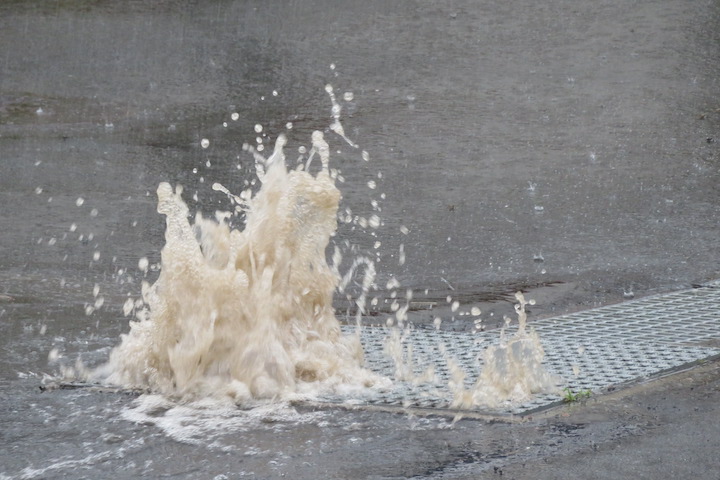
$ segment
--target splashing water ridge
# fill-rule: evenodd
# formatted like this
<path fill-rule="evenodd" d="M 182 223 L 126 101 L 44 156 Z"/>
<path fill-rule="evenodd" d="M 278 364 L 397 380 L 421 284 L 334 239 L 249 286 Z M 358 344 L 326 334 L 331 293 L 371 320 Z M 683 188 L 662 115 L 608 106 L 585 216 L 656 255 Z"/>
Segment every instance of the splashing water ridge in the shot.
<path fill-rule="evenodd" d="M 518 322 L 518 330 L 507 340 L 503 330 L 500 343 L 489 347 L 483 352 L 483 368 L 474 386 L 468 390 L 462 389 L 464 375 L 451 360 L 449 361 L 453 377 L 454 391 L 453 407 L 461 409 L 481 405 L 493 407 L 504 401 L 520 401 L 528 399 L 533 393 L 559 391 L 556 385 L 562 380 L 547 371 L 543 366 L 544 351 L 537 333 L 532 329 L 528 331 L 526 305 L 536 303 L 532 300 L 527 301 L 521 292 L 517 292 L 515 296 L 518 302 L 515 306 Z M 509 325 L 510 319 L 506 317 L 506 324 Z"/>
<path fill-rule="evenodd" d="M 198 213 L 193 226 L 188 220 L 188 208 L 181 198 L 182 188 L 163 183 L 158 188 L 158 211 L 167 217 L 166 244 L 162 251 L 162 271 L 154 286 L 144 283 L 141 296 L 145 305 L 118 347 L 112 352 L 108 363 L 94 372 L 95 378 L 126 387 L 139 387 L 174 396 L 191 397 L 222 394 L 237 400 L 278 397 L 309 390 L 308 383 L 331 385 L 354 384 L 368 387 L 381 378 L 362 368 L 363 352 L 358 336 L 342 336 L 332 305 L 332 297 L 339 280 L 337 273 L 326 262 L 325 249 L 336 228 L 336 215 L 341 195 L 328 172 L 329 150 L 321 132 L 314 132 L 312 156 L 317 154 L 323 164 L 316 177 L 305 171 L 287 171 L 283 154 L 284 136 L 278 137 L 273 154 L 267 159 L 254 152 L 262 187 L 253 199 L 233 198 L 247 213 L 244 231 L 231 229 L 220 214 L 218 221 L 204 219 Z"/>

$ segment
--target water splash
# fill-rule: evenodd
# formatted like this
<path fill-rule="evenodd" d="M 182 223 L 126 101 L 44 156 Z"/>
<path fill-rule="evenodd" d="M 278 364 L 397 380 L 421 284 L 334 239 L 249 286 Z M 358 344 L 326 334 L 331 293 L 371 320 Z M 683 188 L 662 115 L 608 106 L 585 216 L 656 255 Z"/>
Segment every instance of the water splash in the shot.
<path fill-rule="evenodd" d="M 313 133 L 313 152 L 319 155 L 322 165 L 318 175 L 286 169 L 283 151 L 285 136 L 279 136 L 273 154 L 267 159 L 253 150 L 262 187 L 254 198 L 236 197 L 221 186 L 216 186 L 247 209 L 244 231 L 232 229 L 221 214 L 216 221 L 197 215 L 193 224 L 188 221 L 189 210 L 182 198 L 182 188 L 163 183 L 158 188 L 158 212 L 166 216 L 166 243 L 162 251 L 162 270 L 156 284 L 142 284 L 142 306 L 129 332 L 112 352 L 108 364 L 92 372 L 95 379 L 129 388 L 142 388 L 172 396 L 190 398 L 212 395 L 229 396 L 239 402 L 253 398 L 277 398 L 350 384 L 368 387 L 381 381 L 380 377 L 363 368 L 363 352 L 358 335 L 342 336 L 332 305 L 332 298 L 339 281 L 338 273 L 326 263 L 325 250 L 336 228 L 336 216 L 341 195 L 329 173 L 329 149 L 321 132 Z"/>
<path fill-rule="evenodd" d="M 464 386 L 465 374 L 452 359 L 448 359 L 452 378 L 450 387 L 454 395 L 452 406 L 459 409 L 465 409 L 480 405 L 494 408 L 503 402 L 520 402 L 528 399 L 534 394 L 542 392 L 559 392 L 558 385 L 562 379 L 547 371 L 543 365 L 544 351 L 538 335 L 535 331 L 527 328 L 526 304 L 534 304 L 534 300 L 526 300 L 522 292 L 517 292 L 515 296 L 518 302 L 515 306 L 519 328 L 508 340 L 503 329 L 500 344 L 488 347 L 483 353 L 483 367 L 479 376 L 473 387 L 466 390 Z M 510 325 L 510 319 L 506 317 L 506 325 Z"/>
<path fill-rule="evenodd" d="M 158 212 L 166 216 L 166 244 L 162 251 L 162 270 L 155 284 L 142 283 L 142 299 L 125 301 L 125 314 L 136 313 L 130 330 L 111 353 L 108 363 L 90 372 L 77 365 L 75 371 L 93 380 L 192 401 L 211 396 L 247 404 L 256 399 L 314 397 L 331 392 L 356 396 L 368 387 L 389 388 L 390 380 L 365 369 L 359 331 L 354 335 L 342 335 L 332 304 L 335 289 L 351 297 L 345 290 L 358 270 L 364 274 L 355 303 L 358 328 L 371 290 L 375 289 L 375 263 L 367 256 L 357 256 L 345 275 L 340 274 L 341 253 L 336 247 L 331 265 L 327 264 L 325 251 L 339 219 L 376 230 L 383 224 L 376 213 L 367 218 L 337 213 L 341 195 L 335 184 L 336 172 L 330 169 L 330 148 L 321 131 L 312 133 L 312 147 L 304 164 L 289 172 L 285 165 L 285 135 L 278 136 L 272 154 L 265 158 L 258 149 L 246 144 L 242 148 L 254 157 L 256 174 L 262 185 L 255 197 L 249 188 L 237 195 L 217 182 L 211 189 L 224 193 L 235 207 L 233 212 L 218 212 L 213 220 L 198 213 L 192 223 L 188 220 L 189 210 L 182 197 L 183 189 L 163 182 L 158 188 Z M 525 298 L 517 293 L 518 332 L 483 352 L 484 367 L 472 388 L 466 388 L 466 376 L 444 347 L 440 349 L 451 373 L 452 407 L 464 409 L 523 400 L 536 392 L 552 390 L 558 381 L 541 366 L 544 353 L 536 332 L 526 330 Z M 416 360 L 404 341 L 412 334 L 407 316 L 413 291 L 407 290 L 404 305 L 394 297 L 400 284 L 392 277 L 386 288 L 393 291 L 392 317 L 388 318 L 385 352 L 395 363 L 395 380 L 419 385 L 438 381 L 432 367 L 416 373 Z M 329 84 L 333 122 L 329 129 L 354 148 L 359 146 L 347 138 L 340 120 L 341 108 Z M 244 230 L 232 229 L 230 220 L 237 215 L 245 215 Z M 314 176 L 309 170 L 315 157 L 320 159 L 319 172 Z M 399 264 L 405 263 L 405 248 L 401 243 Z M 461 305 L 447 297 L 454 314 Z M 147 259 L 141 259 L 140 270 L 147 271 Z M 442 322 L 438 316 L 434 324 L 438 330 Z M 373 180 L 367 185 L 372 191 L 377 185 Z M 363 150 L 362 159 L 370 158 Z"/>

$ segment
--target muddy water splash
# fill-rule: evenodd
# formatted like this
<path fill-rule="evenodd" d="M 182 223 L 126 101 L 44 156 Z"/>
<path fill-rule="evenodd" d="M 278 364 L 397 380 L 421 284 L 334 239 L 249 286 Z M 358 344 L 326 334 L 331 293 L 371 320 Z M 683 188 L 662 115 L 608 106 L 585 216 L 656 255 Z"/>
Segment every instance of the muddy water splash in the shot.
<path fill-rule="evenodd" d="M 358 336 L 343 336 L 331 303 L 339 278 L 337 271 L 326 263 L 325 249 L 336 228 L 336 216 L 341 195 L 329 173 L 329 148 L 321 132 L 314 132 L 311 156 L 319 155 L 322 165 L 316 176 L 301 170 L 287 172 L 283 151 L 285 137 L 279 136 L 273 154 L 267 159 L 254 152 L 261 188 L 254 198 L 230 196 L 246 214 L 245 230 L 231 229 L 222 214 L 216 221 L 197 216 L 193 225 L 188 220 L 189 209 L 182 199 L 182 188 L 163 183 L 158 188 L 158 211 L 167 217 L 166 244 L 162 251 L 162 272 L 154 285 L 143 284 L 141 309 L 127 334 L 112 352 L 108 363 L 93 373 L 95 379 L 129 388 L 143 388 L 168 395 L 192 398 L 210 395 L 228 396 L 236 400 L 278 397 L 347 385 L 370 386 L 381 378 L 362 368 L 363 352 Z M 217 184 L 215 190 L 228 191 Z"/>
<path fill-rule="evenodd" d="M 329 168 L 329 146 L 320 131 L 312 134 L 312 148 L 305 163 L 288 172 L 284 154 L 285 136 L 278 136 L 272 156 L 266 158 L 246 144 L 243 148 L 254 156 L 257 176 L 263 185 L 254 197 L 249 189 L 237 195 L 218 183 L 211 188 L 226 194 L 236 211 L 216 213 L 216 219 L 205 219 L 198 213 L 192 223 L 188 220 L 189 210 L 182 198 L 182 189 L 163 182 L 158 189 L 158 212 L 166 216 L 166 244 L 162 251 L 162 269 L 156 284 L 143 283 L 141 300 L 126 302 L 126 315 L 135 309 L 136 319 L 105 365 L 88 373 L 78 366 L 75 371 L 94 380 L 130 388 L 137 388 L 187 400 L 218 397 L 240 403 L 253 399 L 319 396 L 331 392 L 353 397 L 371 386 L 390 389 L 390 380 L 363 368 L 363 350 L 358 335 L 342 335 L 332 304 L 335 289 L 343 294 L 358 270 L 365 272 L 356 302 L 358 326 L 370 291 L 375 288 L 375 263 L 367 256 L 358 256 L 343 277 L 338 269 L 343 256 L 336 247 L 331 266 L 326 262 L 326 248 L 336 229 L 341 195 L 334 182 L 338 174 Z M 463 409 L 523 400 L 534 393 L 552 390 L 558 380 L 542 368 L 543 350 L 537 335 L 526 328 L 525 298 L 517 294 L 518 332 L 483 352 L 484 367 L 471 389 L 464 380 L 469 374 L 461 369 L 446 349 L 440 348 L 450 371 L 451 407 Z M 394 316 L 388 318 L 385 351 L 395 364 L 394 380 L 415 385 L 438 382 L 432 367 L 419 374 L 407 339 L 413 332 L 407 314 L 413 293 L 407 289 L 405 305 L 393 301 Z M 328 85 L 333 108 L 331 130 L 354 148 L 359 147 L 346 137 L 340 119 L 341 107 Z M 244 230 L 232 229 L 229 222 L 236 214 L 245 214 Z M 308 172 L 315 157 L 321 161 L 317 175 Z M 395 293 L 400 284 L 393 277 L 386 287 Z M 376 215 L 366 222 L 374 229 L 382 223 Z M 147 260 L 142 259 L 140 269 L 147 271 Z M 451 311 L 460 307 L 456 300 Z"/>
<path fill-rule="evenodd" d="M 499 342 L 479 352 L 479 363 L 483 365 L 478 372 L 465 361 L 461 363 L 453 356 L 459 353 L 455 345 L 444 343 L 439 337 L 437 345 L 439 357 L 447 368 L 447 376 L 437 373 L 432 361 L 426 358 L 415 358 L 411 336 L 419 334 L 407 321 L 406 315 L 399 315 L 392 319 L 393 325 L 385 341 L 385 352 L 393 361 L 395 368 L 394 379 L 414 385 L 435 384 L 449 395 L 448 400 L 450 408 L 461 410 L 473 409 L 478 407 L 494 409 L 505 405 L 522 403 L 539 393 L 560 393 L 559 385 L 563 383 L 562 378 L 548 371 L 543 364 L 544 350 L 538 334 L 527 326 L 526 304 L 535 304 L 533 300 L 526 300 L 522 292 L 517 292 L 515 309 L 517 317 L 517 329 L 510 336 L 506 332 L 512 324 L 511 318 L 505 317 L 506 326 L 501 330 Z M 484 333 L 485 340 L 490 336 Z M 437 330 L 441 324 L 436 323 Z"/>
<path fill-rule="evenodd" d="M 534 394 L 544 392 L 559 392 L 558 386 L 562 379 L 547 371 L 542 363 L 545 354 L 538 334 L 533 330 L 527 328 L 526 304 L 535 304 L 533 300 L 526 300 L 522 292 L 516 292 L 515 297 L 518 302 L 515 306 L 518 323 L 517 331 L 507 339 L 503 330 L 499 344 L 488 347 L 482 354 L 483 368 L 473 387 L 469 389 L 463 388 L 465 374 L 452 359 L 448 358 L 452 379 L 451 386 L 454 396 L 452 403 L 453 408 L 464 409 L 479 405 L 483 406 L 496 407 L 502 402 L 520 402 L 528 399 Z M 510 319 L 506 317 L 506 325 L 510 325 Z"/>

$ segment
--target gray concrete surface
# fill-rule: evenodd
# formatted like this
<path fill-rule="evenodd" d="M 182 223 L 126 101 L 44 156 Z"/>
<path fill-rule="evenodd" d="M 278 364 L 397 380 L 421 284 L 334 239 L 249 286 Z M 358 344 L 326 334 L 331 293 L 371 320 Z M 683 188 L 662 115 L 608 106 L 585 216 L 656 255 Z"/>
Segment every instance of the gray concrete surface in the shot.
<path fill-rule="evenodd" d="M 177 477 L 238 478 L 241 471 L 260 478 L 471 478 L 500 476 L 504 478 L 674 478 L 684 473 L 697 478 L 718 478 L 711 447 L 717 443 L 717 364 L 616 397 L 603 396 L 555 415 L 511 425 L 462 420 L 449 429 L 448 421 L 373 413 L 319 412 L 316 421 L 271 421 L 215 437 L 206 431 L 202 442 L 174 437 L 163 429 L 163 412 L 136 424 L 118 415 L 134 402 L 131 397 L 62 391 L 41 395 L 37 387 L 53 347 L 70 363 L 81 353 L 89 363 L 100 363 L 128 325 L 120 310 L 127 294 L 137 294 L 142 276 L 135 266 L 141 256 L 157 261 L 164 227 L 151 194 L 162 180 L 185 185 L 193 207 L 209 213 L 227 204 L 208 188 L 215 181 L 237 187 L 250 178 L 252 160 L 239 151 L 243 142 L 255 142 L 254 124 L 262 124 L 271 141 L 291 121 L 290 147 L 306 146 L 311 131 L 329 125 L 329 104 L 323 85 L 355 93 L 343 112 L 347 134 L 371 154 L 371 163 L 358 161 L 358 152 L 335 139 L 333 163 L 344 172 L 343 204 L 359 214 L 370 210 L 369 202 L 385 192 L 379 286 L 393 274 L 421 300 L 442 303 L 447 295 L 484 310 L 488 329 L 512 311 L 506 295 L 522 288 L 538 300 L 531 319 L 579 310 L 717 278 L 718 165 L 720 142 L 720 4 L 715 0 L 562 1 L 323 2 L 31 0 L 0 3 L 0 455 L 0 475 L 21 478 Z M 336 240 L 370 251 L 375 239 L 358 230 L 340 229 Z M 417 323 L 452 317 L 448 308 L 416 313 Z M 86 317 L 97 284 L 105 297 L 105 307 Z M 471 331 L 473 324 L 458 318 L 449 328 Z M 400 242 L 408 254 L 405 266 L 395 262 Z M 371 178 L 379 184 L 373 192 L 365 187 Z M 211 148 L 200 147 L 201 138 L 211 139 Z"/>

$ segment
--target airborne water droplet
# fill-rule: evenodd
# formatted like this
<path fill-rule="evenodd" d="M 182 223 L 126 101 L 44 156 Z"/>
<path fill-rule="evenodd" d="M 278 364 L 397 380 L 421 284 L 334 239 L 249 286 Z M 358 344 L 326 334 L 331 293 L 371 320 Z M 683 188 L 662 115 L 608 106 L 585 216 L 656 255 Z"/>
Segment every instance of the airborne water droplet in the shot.
<path fill-rule="evenodd" d="M 132 298 L 128 298 L 125 302 L 123 306 L 123 310 L 124 316 L 129 316 L 132 311 L 134 307 L 134 302 Z"/>
<path fill-rule="evenodd" d="M 147 257 L 143 257 L 139 259 L 138 263 L 138 267 L 141 271 L 146 272 L 147 272 L 149 264 L 149 259 L 148 261 Z"/>

